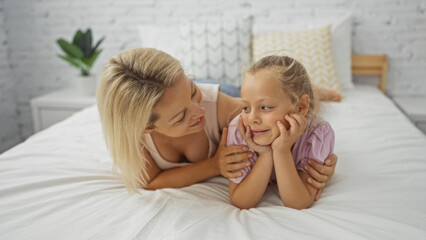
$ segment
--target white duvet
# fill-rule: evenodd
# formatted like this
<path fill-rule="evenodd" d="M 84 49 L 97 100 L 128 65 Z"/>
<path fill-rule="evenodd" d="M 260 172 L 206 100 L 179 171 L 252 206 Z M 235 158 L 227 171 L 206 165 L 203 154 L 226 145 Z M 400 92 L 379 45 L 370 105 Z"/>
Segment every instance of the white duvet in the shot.
<path fill-rule="evenodd" d="M 276 188 L 270 186 L 257 208 L 240 210 L 232 206 L 228 201 L 227 179 L 221 177 L 180 189 L 166 189 L 154 191 L 140 190 L 140 194 L 129 196 L 120 178 L 112 174 L 112 160 L 104 146 L 98 114 L 95 106 L 86 109 L 36 135 L 0 156 L 0 239 L 230 239 L 426 239 L 426 137 L 416 129 L 388 98 L 372 87 L 358 86 L 353 90 L 347 91 L 341 103 L 323 104 L 323 117 L 330 122 L 336 133 L 336 153 L 339 159 L 335 174 L 325 189 L 320 200 L 309 209 L 300 211 L 282 207 Z"/>

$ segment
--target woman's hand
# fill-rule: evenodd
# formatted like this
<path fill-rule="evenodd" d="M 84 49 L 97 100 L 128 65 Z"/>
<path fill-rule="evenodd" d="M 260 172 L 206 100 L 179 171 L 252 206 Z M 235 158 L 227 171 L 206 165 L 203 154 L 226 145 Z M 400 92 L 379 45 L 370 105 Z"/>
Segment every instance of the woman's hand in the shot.
<path fill-rule="evenodd" d="M 260 155 L 264 154 L 268 154 L 272 153 L 272 150 L 270 146 L 265 146 L 259 145 L 255 143 L 252 137 L 251 130 L 249 126 L 247 126 L 247 128 L 243 125 L 242 118 L 240 115 L 238 122 L 238 128 L 240 132 L 240 133 L 245 141 L 252 150 L 256 152 Z"/>
<path fill-rule="evenodd" d="M 305 117 L 299 114 L 291 114 L 284 117 L 290 124 L 290 128 L 287 130 L 282 122 L 280 121 L 277 122 L 277 125 L 280 131 L 280 135 L 272 142 L 271 146 L 274 151 L 285 150 L 290 150 L 292 146 L 305 130 L 307 125 L 307 121 Z"/>
<path fill-rule="evenodd" d="M 222 132 L 221 140 L 215 155 L 213 158 L 217 161 L 217 168 L 221 175 L 227 178 L 235 178 L 241 176 L 241 172 L 234 172 L 247 167 L 251 164 L 247 159 L 253 156 L 253 153 L 248 151 L 247 146 L 241 145 L 226 146 L 227 141 L 228 129 L 224 128 Z"/>
<path fill-rule="evenodd" d="M 316 202 L 318 200 L 322 192 L 322 190 L 334 174 L 338 158 L 337 155 L 333 154 L 326 160 L 324 165 L 322 165 L 318 163 L 313 160 L 308 160 L 308 165 L 305 165 L 305 169 L 310 176 L 307 180 L 308 183 L 319 190 L 316 195 L 315 198 Z"/>

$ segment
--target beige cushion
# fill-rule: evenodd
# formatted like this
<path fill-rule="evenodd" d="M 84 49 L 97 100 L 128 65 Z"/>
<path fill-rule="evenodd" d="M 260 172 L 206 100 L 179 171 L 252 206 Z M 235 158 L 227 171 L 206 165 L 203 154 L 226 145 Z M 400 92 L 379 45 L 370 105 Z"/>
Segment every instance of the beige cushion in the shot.
<path fill-rule="evenodd" d="M 253 57 L 255 61 L 265 56 L 277 54 L 278 55 L 286 54 L 302 62 L 311 78 L 311 81 L 314 85 L 338 91 L 340 92 L 340 85 L 337 76 L 335 64 L 332 53 L 331 25 L 325 27 L 302 31 L 285 33 L 279 32 L 257 34 L 253 36 Z"/>

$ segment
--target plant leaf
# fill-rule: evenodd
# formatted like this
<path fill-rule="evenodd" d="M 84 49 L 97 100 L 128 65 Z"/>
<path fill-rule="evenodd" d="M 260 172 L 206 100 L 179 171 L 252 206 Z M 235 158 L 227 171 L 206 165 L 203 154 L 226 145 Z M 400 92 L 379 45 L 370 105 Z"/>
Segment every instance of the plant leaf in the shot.
<path fill-rule="evenodd" d="M 63 59 L 75 67 L 79 69 L 81 69 L 82 68 L 81 61 L 77 61 L 77 59 L 71 57 L 58 54 L 57 56 Z"/>
<path fill-rule="evenodd" d="M 88 36 L 89 40 L 89 47 L 91 51 L 92 44 L 92 40 L 93 42 L 92 37 L 92 32 L 90 28 L 86 30 L 86 35 Z"/>
<path fill-rule="evenodd" d="M 99 50 L 94 52 L 94 54 L 88 59 L 84 59 L 85 64 L 87 65 L 89 69 L 91 68 L 94 62 L 95 62 L 99 55 L 102 51 L 102 49 Z"/>
<path fill-rule="evenodd" d="M 81 60 L 76 58 L 74 58 L 67 56 L 59 55 L 58 53 L 58 57 L 62 58 L 63 59 L 80 70 L 82 76 L 88 76 L 90 73 L 90 67 L 85 63 Z"/>
<path fill-rule="evenodd" d="M 85 58 L 90 58 L 91 52 L 92 38 L 92 34 L 90 29 L 87 29 L 80 40 L 79 45 L 83 52 Z"/>
<path fill-rule="evenodd" d="M 73 42 L 72 43 L 77 46 L 80 46 L 78 45 L 79 41 L 83 35 L 83 33 L 79 28 L 78 30 L 75 34 L 73 40 Z"/>
<path fill-rule="evenodd" d="M 102 42 L 104 41 L 105 37 L 103 37 L 99 40 L 98 40 L 97 44 L 95 46 L 92 50 L 91 54 L 94 54 L 97 49 Z"/>
<path fill-rule="evenodd" d="M 57 42 L 58 44 L 65 53 L 72 57 L 77 58 L 81 58 L 83 57 L 83 53 L 80 49 L 80 48 L 75 45 L 69 43 L 65 40 L 61 38 L 62 39 L 58 39 Z"/>

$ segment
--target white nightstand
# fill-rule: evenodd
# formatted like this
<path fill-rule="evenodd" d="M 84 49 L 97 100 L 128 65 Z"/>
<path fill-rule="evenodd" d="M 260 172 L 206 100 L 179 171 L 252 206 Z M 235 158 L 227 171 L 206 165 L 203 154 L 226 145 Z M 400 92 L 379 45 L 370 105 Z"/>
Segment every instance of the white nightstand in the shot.
<path fill-rule="evenodd" d="M 422 132 L 426 134 L 426 97 L 396 97 L 392 99 L 395 101 L 395 102 L 400 108 L 410 119 Z"/>
<path fill-rule="evenodd" d="M 70 116 L 76 112 L 84 108 L 92 105 L 96 103 L 96 96 L 83 96 L 75 89 L 64 89 L 57 91 L 41 96 L 37 97 L 31 100 L 32 115 L 33 121 L 34 131 L 37 132 L 46 128 Z"/>

